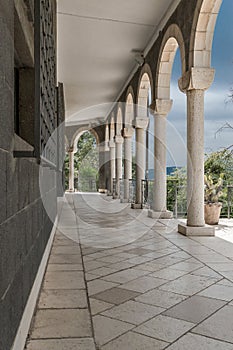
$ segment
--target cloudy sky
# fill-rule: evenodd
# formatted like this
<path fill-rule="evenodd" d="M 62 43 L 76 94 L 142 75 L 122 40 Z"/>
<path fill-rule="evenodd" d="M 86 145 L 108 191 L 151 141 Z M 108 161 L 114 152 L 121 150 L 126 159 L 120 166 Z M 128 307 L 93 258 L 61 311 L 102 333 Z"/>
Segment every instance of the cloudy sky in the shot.
<path fill-rule="evenodd" d="M 233 88 L 233 0 L 223 0 L 220 12 L 218 16 L 213 43 L 212 58 L 212 66 L 216 71 L 215 76 L 215 80 L 210 89 L 206 92 L 205 101 L 205 151 L 208 152 L 233 144 L 233 130 L 229 131 L 225 131 L 216 135 L 216 131 L 227 122 L 233 124 L 233 103 L 226 103 L 227 98 L 231 85 Z M 168 136 L 167 134 L 168 149 L 167 166 L 175 165 L 180 166 L 186 165 L 186 152 L 185 148 L 186 140 L 186 98 L 184 94 L 179 91 L 177 84 L 178 79 L 181 75 L 180 61 L 179 52 L 177 52 L 173 68 L 172 80 L 171 97 L 173 100 L 173 107 L 168 117 Z"/>

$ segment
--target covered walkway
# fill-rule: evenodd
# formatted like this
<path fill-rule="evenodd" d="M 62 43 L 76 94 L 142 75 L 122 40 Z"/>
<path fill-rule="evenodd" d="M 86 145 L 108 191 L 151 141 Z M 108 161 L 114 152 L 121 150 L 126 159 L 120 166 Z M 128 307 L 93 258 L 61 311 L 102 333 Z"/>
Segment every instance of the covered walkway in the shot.
<path fill-rule="evenodd" d="M 68 194 L 60 209 L 58 226 L 48 264 L 35 316 L 26 348 L 28 350 L 92 350 L 96 349 L 111 350 L 151 350 L 162 349 L 179 350 L 214 349 L 229 350 L 233 349 L 233 322 L 232 318 L 233 308 L 233 254 L 232 243 L 217 237 L 225 234 L 218 231 L 216 237 L 185 237 L 177 233 L 177 222 L 173 220 L 156 220 L 149 218 L 145 210 L 134 211 L 126 204 L 114 201 L 104 194 Z"/>

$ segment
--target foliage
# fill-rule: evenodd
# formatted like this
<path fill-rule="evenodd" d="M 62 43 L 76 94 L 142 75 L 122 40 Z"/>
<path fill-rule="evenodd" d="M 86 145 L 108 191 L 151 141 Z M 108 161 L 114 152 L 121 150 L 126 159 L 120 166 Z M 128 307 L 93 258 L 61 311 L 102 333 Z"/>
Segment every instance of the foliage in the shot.
<path fill-rule="evenodd" d="M 205 175 L 204 179 L 205 187 L 205 196 L 204 198 L 206 203 L 216 203 L 220 200 L 219 199 L 223 194 L 222 190 L 223 188 L 223 174 L 221 174 L 217 181 L 217 182 L 214 183 L 214 181 L 211 175 Z"/>
<path fill-rule="evenodd" d="M 187 179 L 186 168 L 184 167 L 182 168 L 177 168 L 173 173 L 168 176 L 167 177 L 167 206 L 168 210 L 173 211 L 174 211 L 175 204 L 176 198 L 179 211 L 180 212 L 186 213 L 186 193 Z"/>
<path fill-rule="evenodd" d="M 233 182 L 233 154 L 232 150 L 228 149 L 225 149 L 214 152 L 213 152 L 207 155 L 206 156 L 204 167 L 205 167 L 205 174 L 210 175 L 211 175 L 214 181 L 218 181 L 220 175 L 227 184 L 232 184 Z"/>
<path fill-rule="evenodd" d="M 83 185 L 85 189 L 81 189 L 87 191 L 88 189 L 88 185 L 98 182 L 98 155 L 95 149 L 96 147 L 96 141 L 94 137 L 89 131 L 83 133 L 80 137 L 78 141 L 77 147 L 77 151 L 74 155 L 74 168 L 75 188 L 77 188 L 79 182 L 82 181 L 81 188 Z M 69 165 L 69 156 L 67 153 L 65 160 L 65 176 L 66 190 L 68 187 Z M 85 180 L 86 182 L 85 187 L 84 184 Z"/>

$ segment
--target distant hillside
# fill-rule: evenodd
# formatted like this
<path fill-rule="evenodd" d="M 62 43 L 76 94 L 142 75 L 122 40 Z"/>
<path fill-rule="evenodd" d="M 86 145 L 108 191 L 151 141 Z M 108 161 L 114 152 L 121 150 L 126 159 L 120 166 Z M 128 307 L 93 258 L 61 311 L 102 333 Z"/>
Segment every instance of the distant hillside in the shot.
<path fill-rule="evenodd" d="M 182 167 L 171 166 L 169 167 L 167 167 L 167 175 L 171 175 L 176 169 L 180 169 Z M 149 169 L 148 172 L 148 178 L 149 180 L 153 180 L 154 178 L 154 169 Z"/>

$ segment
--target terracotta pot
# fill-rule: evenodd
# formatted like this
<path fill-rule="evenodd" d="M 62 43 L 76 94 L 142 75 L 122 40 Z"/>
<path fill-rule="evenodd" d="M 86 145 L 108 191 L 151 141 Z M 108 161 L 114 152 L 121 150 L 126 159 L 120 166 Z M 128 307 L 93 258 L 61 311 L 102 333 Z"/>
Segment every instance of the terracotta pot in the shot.
<path fill-rule="evenodd" d="M 205 223 L 211 225 L 216 225 L 219 223 L 219 219 L 222 206 L 222 203 L 218 202 L 219 203 L 213 203 L 205 204 Z"/>

